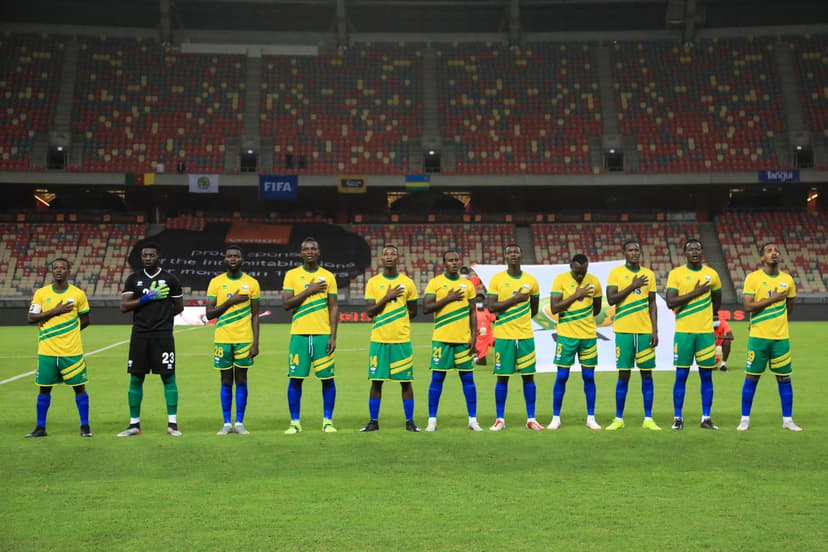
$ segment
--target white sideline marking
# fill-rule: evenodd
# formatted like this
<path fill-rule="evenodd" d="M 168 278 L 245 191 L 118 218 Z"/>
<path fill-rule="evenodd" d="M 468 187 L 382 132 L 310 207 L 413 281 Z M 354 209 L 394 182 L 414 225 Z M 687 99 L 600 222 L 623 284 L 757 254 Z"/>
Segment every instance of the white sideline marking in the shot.
<path fill-rule="evenodd" d="M 108 345 L 104 347 L 84 354 L 85 357 L 94 355 L 105 351 L 124 344 L 129 343 L 129 339 L 127 339 Z M 30 371 L 25 373 L 19 374 L 10 378 L 0 381 L 0 385 L 8 383 L 27 377 L 34 375 L 37 371 Z M 201 327 L 196 327 L 174 332 L 175 333 L 181 333 L 194 330 Z M 1 358 L 11 358 L 9 357 L 0 357 Z M 30 358 L 28 355 L 24 358 Z M 21 358 L 20 356 L 15 358 Z"/>

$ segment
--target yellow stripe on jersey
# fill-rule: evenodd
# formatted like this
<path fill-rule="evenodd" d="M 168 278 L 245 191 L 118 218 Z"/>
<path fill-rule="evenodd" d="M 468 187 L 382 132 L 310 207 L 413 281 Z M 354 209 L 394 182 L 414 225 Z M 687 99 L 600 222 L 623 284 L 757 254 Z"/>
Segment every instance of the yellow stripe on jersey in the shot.
<path fill-rule="evenodd" d="M 676 322 L 675 331 L 686 333 L 713 333 L 712 293 L 720 293 L 722 286 L 718 273 L 711 267 L 703 264 L 697 271 L 685 265 L 674 269 L 668 274 L 667 289 L 676 291 L 679 296 L 685 295 L 693 290 L 699 282 L 710 284 L 710 290 L 703 295 L 694 299 L 689 303 L 676 310 Z"/>
<path fill-rule="evenodd" d="M 556 276 L 552 284 L 551 294 L 560 295 L 562 300 L 567 299 L 573 295 L 578 287 L 592 286 L 591 294 L 573 303 L 564 311 L 560 313 L 557 328 L 558 335 L 579 339 L 588 339 L 595 338 L 597 329 L 593 312 L 593 299 L 602 297 L 601 284 L 597 277 L 591 274 L 587 273 L 581 283 L 577 283 L 570 270 Z"/>
<path fill-rule="evenodd" d="M 295 309 L 292 315 L 291 335 L 326 335 L 331 333 L 329 302 L 329 296 L 338 294 L 338 289 L 335 277 L 331 272 L 321 267 L 313 271 L 308 271 L 302 266 L 297 266 L 286 273 L 283 283 L 282 291 L 292 291 L 296 296 L 308 287 L 313 280 L 324 281 L 327 285 L 326 291 L 317 293 L 305 299 L 303 303 Z"/>
<path fill-rule="evenodd" d="M 410 321 L 407 309 L 407 302 L 415 301 L 420 297 L 413 282 L 406 274 L 399 273 L 393 278 L 389 278 L 381 273 L 370 278 L 366 284 L 365 295 L 366 301 L 376 303 L 385 296 L 389 288 L 403 286 L 403 294 L 385 305 L 382 311 L 375 316 L 370 338 L 372 342 L 383 343 L 404 343 L 410 341 Z"/>
<path fill-rule="evenodd" d="M 244 294 L 250 296 L 247 301 L 232 306 L 217 319 L 214 339 L 216 343 L 249 343 L 253 341 L 252 317 L 252 302 L 260 300 L 261 294 L 260 285 L 256 279 L 243 272 L 239 278 L 231 278 L 227 272 L 211 279 L 207 293 L 208 299 L 216 299 L 216 305 L 220 306 L 236 293 Z"/>
<path fill-rule="evenodd" d="M 489 296 L 495 296 L 497 302 L 501 302 L 518 293 L 526 293 L 530 296 L 530 300 L 518 304 L 503 312 L 497 314 L 493 331 L 495 339 L 529 339 L 534 337 L 531 322 L 531 297 L 539 297 L 540 292 L 538 283 L 534 276 L 523 271 L 519 277 L 511 276 L 507 270 L 494 275 L 488 289 Z"/>
<path fill-rule="evenodd" d="M 464 343 L 471 340 L 469 303 L 475 296 L 475 288 L 467 279 L 459 277 L 452 279 L 442 274 L 429 281 L 423 294 L 434 296 L 436 302 L 442 301 L 452 290 L 460 290 L 463 294 L 463 299 L 459 301 L 454 301 L 435 312 L 432 340 L 447 343 Z"/>
<path fill-rule="evenodd" d="M 641 266 L 637 271 L 633 271 L 625 265 L 621 265 L 612 269 L 608 275 L 606 287 L 621 290 L 627 288 L 634 278 L 642 276 L 647 277 L 648 283 L 632 292 L 616 305 L 613 329 L 616 333 L 632 333 L 641 334 L 652 333 L 652 324 L 649 313 L 649 294 L 657 292 L 657 285 L 655 276 L 652 270 Z"/>
<path fill-rule="evenodd" d="M 39 312 L 44 312 L 52 309 L 60 302 L 73 304 L 73 309 L 69 312 L 58 316 L 54 316 L 47 320 L 39 323 L 38 346 L 37 354 L 42 355 L 60 357 L 77 356 L 83 354 L 83 349 L 80 330 L 80 316 L 89 312 L 90 308 L 86 294 L 80 289 L 70 284 L 65 290 L 56 291 L 53 285 L 44 286 L 36 291 L 32 300 L 32 306 L 37 305 Z"/>
<path fill-rule="evenodd" d="M 759 338 L 776 340 L 789 338 L 789 331 L 787 307 L 786 301 L 782 300 L 767 307 L 760 312 L 750 314 L 750 336 Z M 777 275 L 770 275 L 761 269 L 747 275 L 744 284 L 744 295 L 754 297 L 757 301 L 768 297 L 775 292 L 787 290 L 787 298 L 796 298 L 796 287 L 793 279 L 789 274 L 780 271 Z"/>

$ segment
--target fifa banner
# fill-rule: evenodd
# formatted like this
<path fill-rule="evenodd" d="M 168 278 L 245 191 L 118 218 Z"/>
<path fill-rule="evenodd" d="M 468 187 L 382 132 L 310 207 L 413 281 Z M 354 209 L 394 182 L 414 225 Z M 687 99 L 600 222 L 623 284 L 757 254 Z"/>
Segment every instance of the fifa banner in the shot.
<path fill-rule="evenodd" d="M 259 195 L 260 199 L 269 200 L 277 200 L 296 201 L 298 197 L 298 175 L 293 174 L 291 175 L 259 175 Z"/>
<path fill-rule="evenodd" d="M 557 333 L 556 329 L 558 316 L 551 313 L 549 299 L 554 278 L 559 274 L 570 270 L 568 263 L 556 265 L 523 265 L 521 269 L 532 275 L 538 280 L 540 292 L 540 301 L 538 314 L 532 320 L 536 346 L 537 370 L 541 372 L 555 372 L 554 356 L 556 347 Z M 597 371 L 615 371 L 615 343 L 612 325 L 614 320 L 615 306 L 609 306 L 604 295 L 601 313 L 596 317 L 598 360 Z M 673 368 L 672 346 L 675 324 L 675 316 L 667 306 L 663 298 L 656 294 L 656 301 L 658 313 L 658 323 L 659 343 L 656 349 L 656 370 L 666 370 Z M 610 270 L 625 263 L 622 259 L 616 261 L 590 262 L 588 272 L 599 279 L 602 284 L 602 294 L 606 289 L 606 283 Z M 488 288 L 492 277 L 506 268 L 502 265 L 473 265 L 474 270 Z M 581 369 L 577 364 L 572 367 L 575 371 Z"/>
<path fill-rule="evenodd" d="M 189 193 L 219 193 L 219 174 L 189 174 Z"/>

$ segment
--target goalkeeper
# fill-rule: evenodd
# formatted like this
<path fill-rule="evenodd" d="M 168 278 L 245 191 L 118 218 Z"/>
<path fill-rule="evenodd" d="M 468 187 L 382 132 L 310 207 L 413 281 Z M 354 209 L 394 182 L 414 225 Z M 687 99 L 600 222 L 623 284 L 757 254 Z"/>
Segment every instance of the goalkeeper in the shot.
<path fill-rule="evenodd" d="M 141 435 L 140 414 L 145 375 L 151 372 L 159 374 L 163 383 L 168 417 L 167 433 L 172 436 L 181 436 L 177 421 L 178 393 L 175 374 L 175 347 L 173 335 L 174 317 L 183 310 L 183 293 L 177 278 L 159 266 L 160 247 L 154 243 L 145 243 L 141 249 L 142 270 L 132 274 L 126 280 L 120 303 L 121 312 L 133 312 L 133 321 L 127 370 L 130 375 L 128 398 L 130 417 L 129 426 L 117 436 L 122 437 Z"/>

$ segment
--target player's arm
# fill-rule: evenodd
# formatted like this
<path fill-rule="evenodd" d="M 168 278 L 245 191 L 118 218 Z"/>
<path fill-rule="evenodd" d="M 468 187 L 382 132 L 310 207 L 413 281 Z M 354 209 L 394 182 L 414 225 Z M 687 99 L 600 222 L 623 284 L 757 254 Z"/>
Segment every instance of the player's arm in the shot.
<path fill-rule="evenodd" d="M 205 316 L 209 319 L 217 318 L 224 314 L 230 307 L 243 303 L 249 299 L 249 295 L 240 293 L 237 289 L 235 293 L 220 305 L 217 305 L 217 299 L 213 297 L 208 297 L 206 308 Z"/>
<path fill-rule="evenodd" d="M 80 325 L 80 329 L 82 330 L 89 326 L 90 322 L 89 312 L 84 313 L 79 315 Z"/>
<path fill-rule="evenodd" d="M 550 295 L 550 309 L 553 314 L 557 314 L 566 310 L 573 304 L 580 299 L 587 296 L 589 291 L 587 287 L 577 287 L 574 293 L 565 299 L 562 298 L 562 294 L 559 292 L 552 292 Z"/>
<path fill-rule="evenodd" d="M 593 297 L 593 317 L 597 317 L 600 313 L 602 308 L 602 297 L 598 296 L 600 297 Z"/>
<path fill-rule="evenodd" d="M 699 279 L 691 291 L 683 295 L 679 295 L 677 289 L 668 287 L 665 300 L 669 308 L 674 309 L 685 306 L 688 303 L 694 299 L 700 297 L 712 289 L 709 282 L 702 283 Z M 719 305 L 721 302 L 721 294 L 719 290 L 718 295 Z M 714 311 L 719 311 L 715 306 L 715 296 L 714 299 Z"/>
<path fill-rule="evenodd" d="M 414 299 L 407 301 L 406 305 L 408 312 L 410 320 L 416 318 L 418 311 L 418 300 Z"/>
<path fill-rule="evenodd" d="M 440 310 L 455 301 L 461 301 L 465 298 L 465 294 L 459 289 L 452 289 L 444 298 L 439 301 L 436 301 L 436 296 L 431 294 L 427 294 L 423 296 L 423 314 L 429 314 Z"/>
<path fill-rule="evenodd" d="M 43 322 L 53 317 L 69 313 L 73 310 L 73 303 L 68 302 L 64 303 L 61 299 L 53 308 L 46 311 L 42 311 L 42 306 L 33 302 L 30 307 L 27 317 L 28 322 L 31 324 Z"/>
<path fill-rule="evenodd" d="M 328 293 L 328 300 L 329 322 L 330 325 L 331 332 L 327 347 L 327 354 L 330 355 L 335 351 L 338 326 L 339 321 L 338 306 L 338 298 L 336 293 Z"/>
<path fill-rule="evenodd" d="M 497 314 L 504 312 L 516 304 L 524 302 L 530 299 L 529 293 L 519 292 L 501 301 L 497 301 L 497 295 L 491 294 L 488 295 L 488 308 L 490 312 Z"/>
<path fill-rule="evenodd" d="M 469 345 L 472 355 L 476 355 L 476 346 L 475 346 L 478 334 L 477 310 L 476 307 L 476 297 L 469 300 L 469 320 L 471 337 Z"/>
<path fill-rule="evenodd" d="M 382 311 L 388 303 L 403 295 L 404 291 L 403 287 L 398 285 L 398 286 L 389 287 L 385 295 L 377 301 L 367 304 L 366 312 L 370 318 L 373 318 L 382 312 Z M 416 302 L 415 300 L 414 316 L 416 316 Z M 412 319 L 411 315 L 409 307 L 409 314 Z"/>
<path fill-rule="evenodd" d="M 120 312 L 125 313 L 134 310 L 146 303 L 153 301 L 167 299 L 171 293 L 169 285 L 159 286 L 153 281 L 150 287 L 145 289 L 143 294 L 137 297 L 134 291 L 130 289 L 125 290 L 121 295 L 120 308 Z M 183 294 L 173 298 L 176 310 L 174 314 L 177 314 L 183 311 Z"/>
<path fill-rule="evenodd" d="M 793 299 L 788 297 L 787 291 L 777 292 L 775 288 L 768 297 L 758 301 L 753 293 L 749 294 L 746 293 L 743 298 L 743 306 L 749 313 L 754 314 L 759 313 L 769 306 L 782 300 L 786 300 L 786 308 L 788 308 L 788 314 L 790 314 L 790 308 L 792 307 Z"/>
<path fill-rule="evenodd" d="M 253 341 L 249 355 L 250 359 L 256 357 L 259 353 L 259 344 L 260 322 L 259 318 L 260 306 L 260 300 L 251 300 L 250 304 L 251 308 L 251 324 L 253 336 Z"/>
<path fill-rule="evenodd" d="M 292 310 L 298 307 L 308 298 L 318 293 L 324 293 L 327 289 L 327 282 L 318 280 L 313 278 L 307 287 L 297 294 L 294 294 L 293 290 L 285 290 L 282 294 L 282 307 L 286 310 Z"/>
<path fill-rule="evenodd" d="M 656 293 L 651 291 L 648 295 L 648 312 L 652 327 L 652 330 L 649 347 L 653 348 L 658 345 L 658 314 L 656 298 Z"/>
<path fill-rule="evenodd" d="M 539 295 L 533 295 L 530 299 L 530 306 L 531 316 L 534 318 L 537 314 L 539 310 Z"/>
<path fill-rule="evenodd" d="M 606 295 L 608 304 L 612 306 L 621 302 L 634 291 L 648 284 L 648 277 L 642 275 L 634 278 L 628 286 L 620 290 L 616 285 L 608 285 L 606 288 Z"/>

